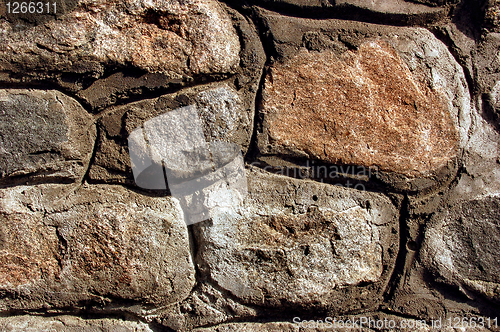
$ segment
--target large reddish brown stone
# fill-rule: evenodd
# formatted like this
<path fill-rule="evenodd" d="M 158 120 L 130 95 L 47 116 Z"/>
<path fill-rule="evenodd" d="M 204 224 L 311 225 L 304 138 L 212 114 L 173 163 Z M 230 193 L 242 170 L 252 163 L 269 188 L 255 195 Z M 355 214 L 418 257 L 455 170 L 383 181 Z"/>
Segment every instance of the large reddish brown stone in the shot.
<path fill-rule="evenodd" d="M 262 103 L 263 128 L 259 138 L 259 147 L 262 154 L 283 154 L 294 157 L 306 157 L 337 164 L 351 164 L 377 168 L 384 171 L 394 172 L 413 177 L 425 175 L 442 167 L 457 154 L 458 136 L 443 97 L 438 93 L 414 78 L 408 67 L 392 47 L 381 41 L 370 41 L 362 44 L 357 51 L 348 51 L 339 56 L 330 51 L 316 52 L 301 50 L 298 55 L 282 63 L 276 63 L 270 69 L 266 77 Z"/>

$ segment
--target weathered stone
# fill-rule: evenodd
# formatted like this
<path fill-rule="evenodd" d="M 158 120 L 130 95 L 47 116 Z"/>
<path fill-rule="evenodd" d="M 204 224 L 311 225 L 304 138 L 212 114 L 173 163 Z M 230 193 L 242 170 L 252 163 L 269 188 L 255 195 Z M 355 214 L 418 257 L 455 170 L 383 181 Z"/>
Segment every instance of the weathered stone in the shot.
<path fill-rule="evenodd" d="M 500 80 L 495 83 L 495 84 L 490 91 L 487 96 L 487 101 L 489 104 L 488 106 L 495 115 L 497 119 L 500 118 Z"/>
<path fill-rule="evenodd" d="M 209 284 L 200 282 L 188 298 L 181 302 L 169 307 L 168 310 L 162 312 L 156 320 L 162 325 L 177 331 L 192 331 L 194 327 L 205 326 L 212 326 L 236 319 L 241 320 L 249 320 L 259 316 L 259 312 L 254 308 L 243 305 L 220 290 Z"/>
<path fill-rule="evenodd" d="M 493 32 L 500 32 L 500 1 L 498 0 L 489 0 L 485 2 L 485 8 L 484 27 Z"/>
<path fill-rule="evenodd" d="M 474 60 L 476 71 L 476 81 L 477 87 L 480 93 L 489 93 L 494 86 L 496 82 L 500 80 L 500 58 L 497 56 L 500 51 L 500 33 L 488 33 L 483 38 L 479 44 L 476 51 Z"/>
<path fill-rule="evenodd" d="M 421 15 L 423 19 L 428 20 L 431 18 L 435 20 L 441 18 L 446 14 L 446 10 L 441 8 L 433 8 L 423 5 L 402 0 L 376 1 L 350 0 L 336 0 L 335 4 L 339 6 L 344 6 L 350 9 L 355 8 L 366 10 L 376 13 L 405 16 L 414 20 Z M 428 3 L 432 1 L 423 1 L 421 2 Z M 419 0 L 414 2 L 420 2 Z"/>
<path fill-rule="evenodd" d="M 500 154 L 500 134 L 473 107 L 470 113 L 471 127 L 461 159 L 463 170 L 448 191 L 436 195 L 413 199 L 409 197 L 408 216 L 406 223 L 408 231 L 406 240 L 407 246 L 404 267 L 401 273 L 402 277 L 388 305 L 401 314 L 429 319 L 445 319 L 461 316 L 466 312 L 492 317 L 496 317 L 498 309 L 484 298 L 494 301 L 495 283 L 488 282 L 488 276 L 496 265 L 489 265 L 479 278 L 469 276 L 468 263 L 470 267 L 470 274 L 477 274 L 483 268 L 484 260 L 490 259 L 484 252 L 495 246 L 495 228 L 494 224 L 497 212 L 492 201 L 500 191 L 500 166 L 497 159 Z M 482 232 L 489 232 L 486 236 Z M 468 300 L 464 300 L 464 293 Z M 491 220 L 484 221 L 485 217 Z"/>
<path fill-rule="evenodd" d="M 216 326 L 206 328 L 202 328 L 194 329 L 193 332 L 227 332 L 231 331 L 252 332 L 276 332 L 280 331 L 287 332 L 299 332 L 300 330 L 298 326 L 294 326 L 292 323 L 286 322 L 272 322 L 268 323 L 235 323 L 223 324 Z M 311 331 L 316 331 L 316 329 L 307 329 Z"/>
<path fill-rule="evenodd" d="M 227 14 L 216 1 L 206 0 L 194 0 L 187 3 L 176 1 L 145 1 L 141 0 L 121 2 L 103 0 L 91 1 L 82 0 L 72 12 L 56 20 L 21 31 L 13 31 L 15 27 L 7 22 L 2 22 L 0 53 L 0 70 L 9 73 L 11 81 L 32 79 L 57 78 L 64 80 L 64 76 L 57 76 L 57 73 L 72 73 L 81 78 L 100 78 L 106 70 L 126 66 L 147 72 L 165 74 L 169 79 L 190 80 L 196 75 L 229 74 L 235 72 L 239 62 L 239 42 L 238 37 Z"/>
<path fill-rule="evenodd" d="M 476 43 L 472 32 L 467 30 L 459 29 L 456 24 L 450 23 L 437 27 L 432 32 L 441 40 L 446 44 L 456 60 L 462 67 L 464 71 L 464 75 L 469 78 L 474 76 L 473 54 L 476 49 Z M 446 67 L 447 66 L 441 65 L 435 68 Z M 462 11 L 465 11 L 469 8 L 463 8 Z M 462 20 L 467 21 L 468 17 Z M 473 26 L 469 27 L 472 31 Z M 451 79 L 447 76 L 447 80 Z M 441 73 L 446 75 L 446 72 Z"/>
<path fill-rule="evenodd" d="M 465 172 L 461 174 L 457 184 L 450 193 L 448 200 L 450 204 L 466 200 L 476 199 L 477 197 L 494 195 L 500 192 L 500 134 L 493 126 L 489 124 L 478 114 L 474 111 L 474 125 L 470 137 L 469 143 L 466 149 L 466 153 L 463 158 Z"/>
<path fill-rule="evenodd" d="M 95 138 L 95 128 L 92 117 L 73 99 L 57 91 L 27 90 L 0 90 L 0 184 L 61 181 L 68 182 L 80 181 L 86 172 L 91 155 Z"/>
<path fill-rule="evenodd" d="M 466 294 L 470 291 L 476 292 L 494 301 L 500 302 L 500 265 L 497 258 L 497 244 L 500 240 L 500 217 L 497 213 L 500 209 L 500 199 L 496 196 L 488 196 L 465 202 L 435 216 L 426 229 L 425 239 L 421 253 L 422 260 L 425 266 L 441 277 L 442 281 L 460 287 Z"/>
<path fill-rule="evenodd" d="M 195 105 L 202 121 L 206 142 L 217 140 L 234 143 L 241 147 L 244 153 L 248 148 L 253 128 L 253 116 L 251 109 L 247 108 L 236 90 L 227 84 L 223 83 L 183 90 L 178 93 L 163 96 L 158 98 L 145 100 L 106 110 L 100 121 L 101 134 L 96 153 L 95 162 L 90 171 L 89 177 L 93 180 L 117 183 L 134 183 L 127 146 L 127 138 L 134 130 L 141 127 L 145 122 L 169 111 L 189 105 Z"/>
<path fill-rule="evenodd" d="M 75 192 L 65 186 L 44 184 L 36 186 L 20 186 L 0 190 L 1 249 L 0 288 L 4 295 L 0 301 L 0 309 L 37 309 L 49 307 L 63 307 L 80 304 L 90 300 L 108 303 L 116 299 L 128 300 L 141 305 L 158 305 L 172 303 L 186 298 L 194 284 L 194 271 L 189 250 L 188 236 L 180 206 L 170 198 L 143 196 L 120 187 L 102 185 L 94 186 L 84 186 Z"/>
<path fill-rule="evenodd" d="M 305 181 L 301 181 L 264 173 L 253 167 L 247 174 L 249 194 L 242 205 L 232 208 L 221 208 L 209 222 L 204 222 L 194 225 L 198 244 L 198 264 L 201 271 L 245 303 L 269 306 L 310 306 L 328 307 L 334 303 L 335 310 L 340 311 L 375 305 L 392 269 L 398 244 L 395 237 L 398 232 L 397 215 L 393 205 L 384 196 Z M 367 284 L 361 288 L 356 288 L 360 284 Z"/>
<path fill-rule="evenodd" d="M 490 33 L 486 35 L 478 46 L 475 55 L 474 61 L 476 72 L 475 78 L 476 88 L 481 95 L 482 107 L 485 110 L 483 116 L 486 115 L 488 121 L 496 126 L 498 131 L 500 131 L 500 114 L 499 107 L 500 73 L 500 59 L 498 55 L 500 51 L 500 33 Z"/>
<path fill-rule="evenodd" d="M 457 133 L 449 114 L 443 97 L 415 80 L 407 66 L 394 50 L 386 43 L 375 41 L 363 44 L 356 53 L 347 52 L 339 59 L 333 52 L 314 53 L 303 49 L 294 59 L 282 64 L 275 64 L 267 75 L 263 94 L 264 132 L 259 143 L 262 154 L 281 154 L 327 161 L 336 164 L 362 165 L 413 177 L 425 175 L 446 165 L 457 153 Z"/>
<path fill-rule="evenodd" d="M 155 331 L 146 323 L 135 321 L 129 321 L 111 318 L 89 319 L 85 319 L 73 316 L 65 315 L 50 317 L 22 315 L 23 316 L 0 317 L 0 330 L 7 332 L 34 332 L 39 331 L 62 332 L 151 332 Z"/>
<path fill-rule="evenodd" d="M 473 328 L 453 328 L 444 320 L 441 321 L 442 327 L 438 329 L 433 328 L 431 321 L 415 319 L 405 318 L 398 316 L 381 313 L 365 313 L 365 314 L 345 316 L 333 316 L 318 317 L 296 316 L 284 322 L 250 323 L 230 323 L 204 328 L 199 328 L 192 331 L 197 332 L 249 331 L 267 332 L 275 331 L 312 332 L 316 331 L 321 332 L 332 331 L 345 332 L 352 331 L 356 332 L 387 331 L 393 330 L 398 331 L 444 331 L 448 332 L 461 331 L 488 331 L 488 329 L 480 326 Z"/>
<path fill-rule="evenodd" d="M 225 6 L 240 37 L 241 48 L 240 57 L 240 72 L 236 75 L 235 84 L 240 93 L 246 94 L 244 100 L 252 110 L 255 108 L 255 96 L 259 87 L 264 65 L 267 59 L 260 37 L 255 26 L 249 20 L 236 10 L 229 7 Z"/>
<path fill-rule="evenodd" d="M 469 115 L 471 122 L 470 130 L 462 159 L 464 170 L 458 179 L 457 183 L 449 193 L 449 197 L 447 197 L 448 205 L 460 204 L 464 201 L 477 199 L 478 197 L 489 196 L 496 196 L 500 191 L 500 129 L 498 119 L 491 118 L 491 111 L 483 98 L 482 105 L 478 103 L 478 107 L 484 107 L 478 110 L 474 106 Z M 495 103 L 495 86 L 490 93 L 491 99 L 487 100 L 491 102 L 490 107 L 494 107 Z"/>
<path fill-rule="evenodd" d="M 118 101 L 125 100 L 134 96 L 138 96 L 142 94 L 165 90 L 175 87 L 180 87 L 184 84 L 181 79 L 169 79 L 168 75 L 153 73 L 144 74 L 139 76 L 131 75 L 127 75 L 121 71 L 110 76 L 96 81 L 86 89 L 78 92 L 77 96 L 90 105 L 94 109 L 100 109 L 112 105 Z"/>
<path fill-rule="evenodd" d="M 298 16 L 305 15 L 310 17 L 314 16 L 327 17 L 375 23 L 382 23 L 400 25 L 424 25 L 436 22 L 446 17 L 449 11 L 449 8 L 435 7 L 431 7 L 418 3 L 402 0 L 367 1 L 359 0 L 253 0 L 251 2 L 263 7 L 270 9 L 277 9 L 296 15 L 300 11 Z"/>
<path fill-rule="evenodd" d="M 449 182 L 456 172 L 455 158 L 458 147 L 466 147 L 471 123 L 471 105 L 469 91 L 463 71 L 443 43 L 426 30 L 417 28 L 398 28 L 362 23 L 333 20 L 287 19 L 265 10 L 259 10 L 259 15 L 269 31 L 269 38 L 275 52 L 276 59 L 266 76 L 259 124 L 257 129 L 260 160 L 267 163 L 264 159 L 272 156 L 275 160 L 270 163 L 274 166 L 281 166 L 290 161 L 302 165 L 305 159 L 334 163 L 356 163 L 361 167 L 377 166 L 380 172 L 372 172 L 381 181 L 399 190 L 414 192 L 436 188 Z M 283 137 L 274 138 L 270 135 L 271 121 L 275 124 L 274 133 L 282 131 Z M 391 115 L 384 110 L 382 106 L 392 106 Z M 290 129 L 287 143 L 283 141 L 286 135 L 286 129 Z M 435 105 L 430 113 L 423 110 L 431 105 Z M 385 164 L 373 162 L 381 156 Z M 375 135 L 378 124 L 381 128 L 380 136 Z M 297 135 L 291 140 L 291 128 Z M 365 81 L 353 83 L 356 77 Z M 280 85 L 275 79 L 284 80 Z M 293 83 L 292 75 L 298 75 Z M 281 111 L 284 117 L 276 117 Z M 311 134 L 303 135 L 308 129 Z M 427 141 L 422 137 L 429 134 Z M 422 108 L 419 103 L 428 105 Z"/>
<path fill-rule="evenodd" d="M 449 4 L 456 4 L 461 1 L 459 0 L 404 0 L 418 3 L 422 3 L 433 6 L 441 6 Z"/>

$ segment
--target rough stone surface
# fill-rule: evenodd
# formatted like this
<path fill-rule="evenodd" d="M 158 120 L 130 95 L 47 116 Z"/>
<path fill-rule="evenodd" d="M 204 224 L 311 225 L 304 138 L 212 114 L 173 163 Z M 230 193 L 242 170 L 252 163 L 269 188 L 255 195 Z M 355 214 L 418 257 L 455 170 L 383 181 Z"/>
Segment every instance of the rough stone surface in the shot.
<path fill-rule="evenodd" d="M 490 196 L 500 192 L 500 164 L 499 160 L 500 154 L 500 134 L 494 124 L 489 123 L 479 112 L 475 111 L 471 114 L 472 116 L 473 126 L 471 126 L 470 138 L 465 149 L 464 162 L 465 172 L 460 176 L 456 185 L 450 192 L 449 204 L 466 200 L 472 200 L 482 196 Z"/>
<path fill-rule="evenodd" d="M 217 288 L 207 283 L 199 283 L 188 298 L 181 302 L 169 307 L 167 310 L 158 315 L 157 321 L 167 327 L 177 331 L 190 331 L 199 326 L 213 326 L 231 320 L 237 319 L 242 321 L 254 318 L 262 314 L 261 310 L 241 304 L 238 300 L 228 296 L 226 291 Z"/>
<path fill-rule="evenodd" d="M 458 64 L 463 68 L 464 74 L 467 77 L 474 77 L 474 62 L 473 60 L 476 47 L 475 39 L 473 38 L 474 34 L 473 27 L 467 25 L 467 16 L 470 12 L 464 3 L 464 8 L 459 9 L 464 13 L 462 20 L 464 22 L 460 24 L 460 29 L 456 24 L 450 23 L 435 28 L 433 32 L 441 41 L 445 42 Z M 451 78 L 449 72 L 442 71 L 440 74 L 445 76 L 447 81 Z M 443 69 L 447 67 L 443 62 L 438 60 L 441 64 L 439 66 L 435 66 L 435 69 Z"/>
<path fill-rule="evenodd" d="M 57 91 L 23 90 L 8 90 L 0 90 L 0 184 L 36 182 L 64 181 L 69 182 L 80 181 L 86 172 L 92 152 L 95 136 L 95 128 L 92 117 L 73 99 Z"/>
<path fill-rule="evenodd" d="M 379 331 L 496 331 L 500 306 L 500 267 L 495 251 L 500 241 L 500 82 L 498 0 L 147 0 L 50 0 L 57 5 L 57 14 L 29 13 L 30 3 L 20 4 L 20 13 L 7 13 L 16 3 L 0 2 L 0 308 L 0 331 Z M 396 327 L 327 328 L 325 317 L 347 320 L 372 319 L 373 323 L 393 321 Z M 201 113 L 178 114 L 177 109 L 190 110 L 194 104 Z M 444 326 L 433 329 L 431 321 L 440 320 Z M 466 326 L 476 317 L 476 327 Z"/>
<path fill-rule="evenodd" d="M 390 46 L 382 42 L 375 41 L 362 44 L 356 53 L 348 52 L 338 59 L 333 52 L 316 53 L 304 50 L 288 62 L 274 65 L 267 75 L 263 94 L 264 134 L 259 144 L 263 154 L 288 154 L 322 160 L 336 164 L 350 164 L 367 166 L 411 176 L 424 175 L 444 166 L 456 156 L 458 135 L 442 97 L 414 79 L 408 67 Z"/>
<path fill-rule="evenodd" d="M 405 1 L 409 1 L 417 3 L 422 3 L 433 6 L 440 6 L 450 4 L 455 4 L 461 1 L 459 0 L 407 0 Z"/>
<path fill-rule="evenodd" d="M 34 309 L 75 305 L 89 301 L 96 301 L 106 304 L 118 298 L 148 305 L 158 305 L 172 303 L 187 297 L 194 283 L 194 271 L 189 250 L 188 237 L 180 206 L 169 198 L 146 197 L 119 187 L 107 186 L 85 186 L 74 192 L 66 186 L 56 185 L 39 185 L 34 187 L 20 186 L 0 190 L 1 250 L 0 286 L 3 296 L 0 302 L 0 309 Z"/>
<path fill-rule="evenodd" d="M 80 98 L 92 108 L 99 110 L 106 107 L 127 99 L 149 93 L 166 90 L 170 88 L 183 86 L 182 80 L 176 79 L 169 79 L 168 75 L 156 73 L 149 73 L 141 75 L 128 75 L 122 72 L 117 72 L 105 78 L 96 81 L 85 89 L 78 92 L 77 95 Z"/>
<path fill-rule="evenodd" d="M 500 80 L 500 60 L 497 55 L 500 50 L 500 33 L 489 33 L 484 36 L 477 48 L 475 59 L 477 88 L 478 87 L 481 93 L 489 93 L 494 86 L 496 82 Z"/>
<path fill-rule="evenodd" d="M 140 332 L 153 332 L 155 329 L 150 328 L 148 324 L 142 322 L 130 321 L 109 318 L 97 319 L 84 319 L 77 317 L 67 315 L 51 317 L 36 316 L 22 315 L 23 316 L 4 317 L 0 318 L 0 330 L 7 332 L 38 332 L 42 331 L 55 332 Z"/>
<path fill-rule="evenodd" d="M 269 11 L 258 10 L 261 20 L 271 32 L 268 37 L 276 59 L 266 76 L 258 132 L 258 146 L 262 162 L 266 156 L 274 156 L 273 165 L 284 165 L 279 159 L 297 162 L 308 158 L 319 159 L 332 163 L 357 163 L 362 166 L 376 165 L 374 158 L 382 157 L 393 164 L 378 164 L 379 172 L 372 172 L 383 182 L 399 190 L 414 192 L 428 190 L 449 182 L 456 172 L 455 156 L 458 147 L 463 148 L 467 143 L 471 121 L 470 111 L 471 107 L 468 85 L 463 70 L 441 41 L 424 29 L 393 28 L 379 25 L 335 20 L 286 19 Z M 271 126 L 266 119 L 272 119 L 279 111 L 283 112 L 283 117 L 274 121 L 276 128 L 292 129 L 296 132 L 297 143 L 289 136 L 285 144 L 269 135 Z M 435 164 L 428 159 L 425 163 L 425 151 L 432 148 L 433 143 L 426 144 L 421 137 L 417 138 L 419 132 L 430 139 L 436 137 L 435 148 L 439 150 L 448 146 L 448 153 L 438 153 L 443 159 Z M 380 142 L 394 142 L 381 137 L 388 137 L 392 132 L 399 137 L 398 145 L 384 146 L 388 154 L 383 156 L 382 149 L 374 147 Z M 417 111 L 419 99 L 440 114 L 424 120 L 430 113 Z M 390 86 L 416 102 L 405 105 L 399 93 L 391 94 Z M 318 130 L 320 134 L 301 135 L 308 128 L 314 131 L 315 125 L 327 119 Z M 415 121 L 411 130 L 399 130 L 411 123 L 398 123 L 398 119 L 405 121 Z M 370 59 L 379 65 L 367 66 L 366 73 L 362 71 L 361 63 L 370 64 Z M 380 140 L 376 141 L 375 129 L 377 124 L 381 125 Z M 350 81 L 351 76 L 365 79 L 357 85 Z M 284 80 L 282 85 L 275 83 L 273 76 Z M 299 145 L 308 141 L 309 151 Z M 399 109 L 400 115 L 386 113 L 390 109 L 394 112 Z M 301 120 L 300 114 L 305 110 L 307 115 Z M 297 77 L 294 83 L 291 78 L 294 72 Z M 388 47 L 390 51 L 383 51 L 381 47 Z M 268 104 L 269 99 L 278 105 Z M 374 41 L 380 48 L 372 47 Z M 305 102 L 310 98 L 316 102 Z M 397 153 L 407 149 L 403 155 Z M 415 163 L 420 163 L 419 171 Z"/>
<path fill-rule="evenodd" d="M 194 0 L 187 3 L 176 1 L 134 1 L 120 2 L 103 0 L 99 1 L 88 1 L 82 0 L 72 12 L 56 20 L 21 31 L 16 31 L 14 25 L 2 20 L 0 53 L 1 55 L 0 70 L 10 74 L 8 81 L 25 81 L 31 78 L 51 78 L 50 72 L 82 74 L 79 76 L 97 78 L 102 76 L 105 70 L 126 66 L 147 72 L 166 74 L 170 79 L 185 80 L 191 79 L 196 75 L 228 74 L 234 72 L 239 62 L 239 40 L 230 20 L 219 3 L 209 0 Z M 22 73 L 28 73 L 24 78 Z M 62 76 L 57 77 L 64 80 Z"/>
<path fill-rule="evenodd" d="M 318 20 L 294 18 L 285 19 L 281 16 L 265 10 L 259 10 L 258 14 L 263 23 L 271 32 L 268 37 L 269 42 L 272 46 L 273 55 L 280 62 L 285 62 L 296 56 L 304 48 L 310 51 L 324 52 L 331 51 L 340 59 L 343 54 L 349 50 L 356 50 L 364 43 L 379 40 L 387 42 L 401 58 L 410 71 L 415 82 L 421 82 L 445 97 L 444 101 L 455 125 L 459 128 L 460 146 L 464 146 L 470 120 L 470 98 L 467 82 L 461 67 L 450 53 L 445 45 L 427 30 L 419 28 L 396 28 L 374 24 L 351 22 L 333 19 L 325 20 Z"/>
<path fill-rule="evenodd" d="M 356 0 L 252 0 L 251 2 L 263 7 L 288 12 L 301 12 L 296 16 L 333 17 L 348 20 L 364 21 L 374 23 L 380 23 L 400 25 L 425 25 L 434 23 L 444 19 L 449 12 L 449 8 L 424 5 L 416 1 L 394 0 L 374 0 L 370 1 Z"/>
<path fill-rule="evenodd" d="M 496 0 L 489 0 L 485 2 L 485 19 L 484 26 L 489 30 L 493 32 L 500 32 L 500 1 Z"/>
<path fill-rule="evenodd" d="M 147 324 L 142 322 L 130 321 L 109 318 L 97 319 L 84 319 L 68 315 L 51 317 L 36 316 L 22 315 L 23 316 L 3 317 L 0 318 L 0 330 L 7 332 L 38 332 L 42 331 L 53 332 L 138 332 L 151 332 L 156 331 Z"/>
<path fill-rule="evenodd" d="M 476 74 L 475 79 L 477 83 L 477 88 L 481 98 L 481 105 L 478 106 L 483 109 L 487 119 L 491 123 L 495 125 L 500 132 L 500 114 L 498 100 L 499 100 L 500 78 L 500 61 L 498 54 L 500 51 L 500 33 L 488 33 L 483 38 L 481 42 L 478 46 L 475 55 L 475 64 Z"/>
<path fill-rule="evenodd" d="M 500 119 L 500 81 L 497 81 L 487 96 L 487 102 L 489 103 L 489 107 L 498 120 L 499 117 Z"/>
<path fill-rule="evenodd" d="M 382 289 L 392 265 L 397 243 L 393 240 L 398 228 L 396 211 L 388 199 L 375 194 L 359 193 L 324 185 L 288 179 L 284 177 L 264 175 L 255 169 L 247 174 L 249 194 L 243 205 L 234 209 L 223 209 L 209 221 L 195 225 L 199 250 L 198 261 L 200 271 L 209 275 L 218 285 L 246 303 L 270 306 L 314 306 L 329 307 L 328 303 L 339 303 L 338 310 L 372 305 L 377 302 L 378 292 Z M 369 298 L 360 299 L 357 291 L 370 293 Z M 355 286 L 361 283 L 369 284 L 360 291 Z"/>
<path fill-rule="evenodd" d="M 500 207 L 500 198 L 495 196 L 489 196 L 465 202 L 436 216 L 427 228 L 421 254 L 424 265 L 441 277 L 443 281 L 460 287 L 464 292 L 471 291 L 476 292 L 494 301 L 500 301 L 500 265 L 497 258 L 497 244 L 500 240 L 500 218 L 498 214 Z"/>
<path fill-rule="evenodd" d="M 227 332 L 231 331 L 252 332 L 276 332 L 280 331 L 287 332 L 297 332 L 301 330 L 296 326 L 291 323 L 232 323 L 230 324 L 224 324 L 214 327 L 205 328 L 201 328 L 193 330 L 193 332 Z"/>
<path fill-rule="evenodd" d="M 434 16 L 437 18 L 446 12 L 440 8 L 433 8 L 416 3 L 421 1 L 415 1 L 413 2 L 402 0 L 391 0 L 387 1 L 377 0 L 373 1 L 353 0 L 338 0 L 334 2 L 336 5 L 352 7 L 367 10 L 371 12 L 398 15 L 416 16 L 425 14 L 428 16 Z M 424 1 L 421 2 L 427 3 L 436 2 L 438 1 Z"/>
<path fill-rule="evenodd" d="M 202 120 L 207 142 L 217 140 L 239 144 L 244 153 L 248 148 L 252 132 L 253 116 L 243 102 L 241 97 L 234 88 L 226 84 L 214 85 L 185 90 L 175 94 L 165 95 L 158 98 L 132 103 L 105 111 L 105 115 L 99 121 L 101 135 L 99 141 L 96 154 L 95 163 L 92 167 L 89 174 L 92 180 L 119 183 L 133 183 L 130 162 L 127 145 L 127 139 L 131 132 L 140 127 L 147 121 L 167 112 L 189 105 L 195 105 Z"/>

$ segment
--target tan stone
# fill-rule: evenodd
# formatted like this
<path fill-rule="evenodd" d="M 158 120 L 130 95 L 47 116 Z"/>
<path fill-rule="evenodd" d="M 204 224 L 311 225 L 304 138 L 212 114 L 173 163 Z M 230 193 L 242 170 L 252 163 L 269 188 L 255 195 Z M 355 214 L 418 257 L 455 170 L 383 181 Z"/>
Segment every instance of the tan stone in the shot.
<path fill-rule="evenodd" d="M 172 79 L 184 79 L 198 74 L 227 73 L 234 72 L 239 63 L 239 51 L 240 47 L 238 37 L 227 14 L 217 2 L 209 0 L 175 1 L 146 1 L 142 0 L 128 1 L 98 0 L 100 1 L 80 1 L 75 10 L 59 19 L 22 31 L 15 31 L 15 26 L 5 23 L 0 30 L 1 48 L 0 70 L 15 73 L 37 71 L 72 72 L 82 74 L 93 73 L 94 77 L 100 77 L 106 67 L 125 66 L 134 67 L 148 72 L 165 74 Z"/>
<path fill-rule="evenodd" d="M 337 164 L 350 164 L 377 167 L 382 170 L 400 173 L 410 177 L 424 175 L 443 166 L 456 155 L 458 142 L 457 132 L 446 106 L 444 97 L 415 79 L 407 66 L 393 48 L 381 41 L 364 42 L 356 52 L 350 51 L 343 53 L 340 57 L 329 51 L 319 53 L 303 50 L 295 57 L 282 63 L 276 63 L 270 69 L 266 77 L 262 103 L 263 131 L 259 138 L 259 146 L 262 154 L 282 153 L 286 155 L 313 158 Z"/>
<path fill-rule="evenodd" d="M 138 321 L 118 319 L 116 318 L 102 318 L 86 319 L 74 316 L 64 315 L 48 317 L 40 316 L 18 315 L 20 316 L 0 317 L 0 330 L 12 332 L 36 332 L 34 331 L 66 332 L 150 332 L 154 331 L 147 323 Z"/>
<path fill-rule="evenodd" d="M 5 295 L 0 300 L 0 310 L 21 309 L 60 308 L 92 300 L 107 303 L 119 299 L 157 305 L 172 303 L 187 298 L 194 284 L 194 267 L 190 256 L 188 235 L 180 206 L 170 197 L 147 197 L 117 186 L 96 185 L 84 186 L 74 193 L 69 185 L 43 184 L 35 186 L 22 186 L 0 189 L 0 292 Z"/>
<path fill-rule="evenodd" d="M 395 208 L 388 199 L 381 195 L 274 175 L 252 168 L 247 174 L 249 193 L 242 205 L 233 209 L 222 206 L 210 221 L 198 223 L 194 228 L 199 250 L 198 257 L 200 271 L 245 303 L 276 307 L 286 306 L 325 307 L 332 303 L 337 303 L 335 310 L 342 311 L 373 305 L 377 302 L 394 263 L 397 241 L 397 220 Z M 369 297 L 363 292 L 370 292 Z"/>

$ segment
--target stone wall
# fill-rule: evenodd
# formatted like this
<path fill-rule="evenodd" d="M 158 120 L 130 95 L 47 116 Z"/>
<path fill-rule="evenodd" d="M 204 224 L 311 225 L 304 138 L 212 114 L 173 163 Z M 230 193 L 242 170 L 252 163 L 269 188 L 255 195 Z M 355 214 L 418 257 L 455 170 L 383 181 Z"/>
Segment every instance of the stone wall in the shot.
<path fill-rule="evenodd" d="M 13 3 L 0 6 L 0 331 L 332 331 L 328 318 L 346 321 L 372 320 L 355 331 L 422 330 L 499 331 L 500 293 L 500 63 L 500 3 L 496 0 L 396 0 L 374 1 L 346 0 L 152 0 L 55 0 L 56 13 L 13 13 Z M 152 190 L 136 184 L 127 139 L 148 120 L 192 104 L 199 111 L 205 138 L 236 144 L 244 156 L 247 193 L 242 203 L 197 224 L 185 224 L 185 206 L 165 187 Z M 384 321 L 394 322 L 395 326 L 375 324 Z"/>

